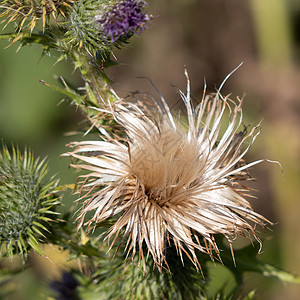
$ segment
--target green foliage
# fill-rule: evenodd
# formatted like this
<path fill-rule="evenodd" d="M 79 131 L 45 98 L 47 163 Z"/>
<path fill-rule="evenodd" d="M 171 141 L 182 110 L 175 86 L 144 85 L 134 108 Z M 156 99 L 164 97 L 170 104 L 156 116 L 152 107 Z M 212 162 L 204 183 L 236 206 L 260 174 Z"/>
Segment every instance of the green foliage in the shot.
<path fill-rule="evenodd" d="M 207 281 L 202 274 L 207 274 L 206 263 L 211 258 L 207 255 L 203 255 L 198 258 L 203 270 L 197 270 L 190 260 L 184 254 L 183 259 L 184 266 L 178 255 L 174 246 L 168 248 L 167 255 L 168 266 L 165 266 L 161 273 L 156 268 L 152 259 L 149 256 L 145 261 L 146 272 L 143 272 L 143 262 L 136 257 L 133 259 L 127 256 L 127 251 L 124 245 L 114 246 L 108 253 L 108 247 L 101 237 L 101 232 L 111 225 L 108 221 L 103 223 L 100 231 L 99 227 L 94 233 L 87 236 L 81 230 L 79 235 L 74 229 L 70 214 L 66 214 L 61 218 L 65 221 L 54 224 L 53 230 L 55 234 L 51 236 L 48 241 L 69 250 L 72 258 L 77 260 L 79 257 L 85 271 L 81 272 L 75 270 L 73 271 L 80 284 L 78 291 L 81 299 L 180 299 L 202 299 Z M 145 248 L 145 258 L 148 252 Z"/>
<path fill-rule="evenodd" d="M 161 274 L 154 265 L 153 260 L 149 257 L 146 261 L 146 271 L 144 274 L 142 263 L 135 258 L 134 261 L 126 261 L 125 254 L 118 253 L 113 258 L 100 260 L 97 266 L 98 270 L 92 280 L 97 282 L 97 288 L 102 294 L 101 299 L 181 299 L 201 299 L 205 281 L 200 272 L 198 272 L 189 260 L 185 258 L 185 266 L 183 266 L 177 255 L 174 246 L 169 251 L 168 259 L 170 270 L 164 269 Z"/>
<path fill-rule="evenodd" d="M 58 223 L 54 226 L 55 233 L 53 242 L 69 250 L 73 258 L 79 258 L 84 266 L 84 273 L 74 271 L 80 283 L 78 290 L 81 299 L 203 299 L 211 300 L 232 299 L 256 299 L 253 291 L 245 296 L 243 289 L 245 273 L 254 272 L 263 277 L 272 277 L 283 282 L 299 283 L 300 278 L 257 259 L 258 244 L 250 245 L 235 251 L 234 258 L 236 263 L 235 267 L 231 251 L 222 241 L 218 241 L 222 263 L 218 261 L 212 263 L 209 255 L 198 252 L 198 259 L 202 269 L 198 271 L 188 258 L 184 255 L 182 264 L 181 260 L 173 246 L 167 248 L 166 259 L 169 265 L 164 267 L 161 274 L 155 267 L 153 261 L 149 257 L 145 260 L 146 272 L 143 272 L 143 262 L 136 257 L 132 259 L 127 257 L 127 251 L 122 244 L 118 250 L 118 243 L 108 252 L 107 246 L 98 233 L 110 227 L 111 223 L 105 222 L 92 234 L 86 236 L 82 231 L 80 235 L 75 232 L 69 214 L 62 217 L 66 221 Z M 146 248 L 143 256 L 147 257 Z M 225 272 L 220 272 L 222 268 Z"/>
<path fill-rule="evenodd" d="M 42 252 L 38 243 L 44 236 L 44 232 L 49 230 L 49 222 L 53 221 L 56 217 L 55 207 L 58 203 L 58 199 L 54 191 L 58 181 L 51 179 L 47 179 L 47 165 L 44 160 L 34 160 L 32 153 L 25 150 L 22 155 L 18 149 L 12 148 L 12 153 L 11 155 L 4 145 L 0 156 L 0 226 L 1 230 L 0 235 L 0 256 L 11 256 L 19 252 L 25 256 L 31 248 L 41 254 Z"/>
<path fill-rule="evenodd" d="M 300 283 L 300 277 L 289 273 L 282 270 L 281 269 L 259 260 L 257 257 L 257 254 L 260 246 L 258 242 L 256 242 L 238 250 L 236 250 L 234 256 L 235 256 L 236 266 L 228 248 L 223 245 L 223 247 L 226 251 L 221 254 L 222 260 L 224 264 L 234 275 L 236 279 L 237 283 L 242 283 L 244 272 L 255 272 L 260 274 L 266 277 L 272 277 L 277 279 L 283 282 L 296 283 Z"/>

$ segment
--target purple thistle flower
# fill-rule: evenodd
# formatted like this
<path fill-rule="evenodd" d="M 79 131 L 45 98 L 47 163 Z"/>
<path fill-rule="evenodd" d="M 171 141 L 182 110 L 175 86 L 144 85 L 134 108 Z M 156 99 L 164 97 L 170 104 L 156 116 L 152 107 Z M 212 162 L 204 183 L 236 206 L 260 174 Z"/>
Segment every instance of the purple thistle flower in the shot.
<path fill-rule="evenodd" d="M 139 33 L 143 31 L 146 22 L 149 21 L 151 16 L 143 12 L 142 9 L 147 3 L 145 1 L 137 0 L 123 0 L 118 3 L 112 7 L 109 11 L 102 16 L 100 20 L 96 20 L 101 24 L 102 30 L 102 36 L 106 38 L 110 38 L 111 42 L 114 42 L 122 36 L 124 37 L 129 36 L 135 33 Z"/>

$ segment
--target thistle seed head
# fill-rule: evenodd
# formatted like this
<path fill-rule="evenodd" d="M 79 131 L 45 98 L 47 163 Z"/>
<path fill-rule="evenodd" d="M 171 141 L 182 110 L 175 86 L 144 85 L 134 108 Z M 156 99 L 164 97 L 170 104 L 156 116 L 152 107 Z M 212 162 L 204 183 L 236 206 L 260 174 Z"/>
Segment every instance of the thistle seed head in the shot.
<path fill-rule="evenodd" d="M 145 104 L 120 101 L 110 106 L 105 112 L 112 114 L 117 122 L 123 127 L 126 133 L 125 141 L 114 137 L 103 131 L 103 140 L 75 142 L 70 145 L 76 149 L 66 154 L 82 162 L 72 166 L 89 171 L 81 185 L 80 191 L 86 194 L 79 218 L 79 227 L 95 225 L 106 219 L 114 217 L 116 221 L 106 234 L 105 240 L 111 240 L 111 247 L 120 235 L 121 242 L 127 242 L 127 251 L 134 256 L 138 251 L 140 258 L 144 261 L 143 250 L 148 249 L 159 269 L 167 263 L 166 246 L 174 244 L 181 259 L 184 252 L 195 265 L 199 266 L 196 249 L 212 256 L 220 254 L 213 235 L 222 234 L 230 241 L 237 235 L 256 236 L 254 229 L 256 224 L 263 225 L 270 222 L 262 216 L 254 211 L 244 196 L 249 192 L 241 182 L 250 179 L 247 171 L 250 167 L 264 161 L 261 160 L 246 164 L 243 158 L 259 133 L 259 125 L 248 131 L 242 127 L 242 101 L 238 99 L 234 101 L 217 93 L 204 96 L 200 104 L 193 108 L 190 95 L 190 84 L 188 79 L 187 93 L 179 92 L 185 105 L 187 125 L 185 129 L 171 113 L 170 109 L 163 97 L 151 106 Z M 93 212 L 92 217 L 87 217 L 88 212 Z"/>

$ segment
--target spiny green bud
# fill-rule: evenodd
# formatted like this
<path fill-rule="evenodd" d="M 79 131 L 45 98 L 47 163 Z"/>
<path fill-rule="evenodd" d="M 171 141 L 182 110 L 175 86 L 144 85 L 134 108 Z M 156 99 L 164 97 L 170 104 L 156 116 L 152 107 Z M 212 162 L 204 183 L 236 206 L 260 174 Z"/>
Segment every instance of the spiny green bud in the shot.
<path fill-rule="evenodd" d="M 48 231 L 49 226 L 49 222 L 53 220 L 52 216 L 56 216 L 57 214 L 54 209 L 58 203 L 58 199 L 55 195 L 55 188 L 58 182 L 52 179 L 47 180 L 48 167 L 44 160 L 40 161 L 39 159 L 34 160 L 32 153 L 25 150 L 22 155 L 18 149 L 13 148 L 11 154 L 4 145 L 1 153 L 0 151 L 0 257 L 9 256 L 19 253 L 25 256 L 31 248 L 42 254 L 41 250 L 38 243 L 44 236 L 43 231 Z"/>
<path fill-rule="evenodd" d="M 99 34 L 99 29 L 96 22 L 96 16 L 105 13 L 104 8 L 108 3 L 109 5 L 110 0 L 103 1 L 101 2 L 93 0 L 83 0 L 81 1 L 75 1 L 72 9 L 70 12 L 68 20 L 65 25 L 67 30 L 66 34 L 66 38 L 69 44 L 77 48 L 81 49 L 82 47 L 90 51 L 95 49 L 108 50 L 104 43 Z"/>

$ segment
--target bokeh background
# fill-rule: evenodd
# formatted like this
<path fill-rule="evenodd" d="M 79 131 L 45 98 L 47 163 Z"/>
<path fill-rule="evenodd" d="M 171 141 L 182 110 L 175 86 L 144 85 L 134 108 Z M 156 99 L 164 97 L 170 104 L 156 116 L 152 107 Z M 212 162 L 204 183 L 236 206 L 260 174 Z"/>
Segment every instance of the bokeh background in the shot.
<path fill-rule="evenodd" d="M 222 91 L 223 94 L 232 93 L 232 97 L 245 95 L 244 107 L 245 123 L 256 124 L 263 118 L 261 134 L 247 157 L 248 161 L 264 158 L 280 162 L 283 172 L 278 164 L 264 163 L 253 169 L 252 175 L 257 179 L 255 185 L 257 199 L 253 200 L 253 205 L 257 211 L 263 214 L 276 224 L 271 232 L 265 233 L 264 252 L 260 257 L 268 262 L 300 276 L 300 7 L 300 0 L 150 0 L 148 9 L 155 17 L 150 28 L 140 35 L 134 38 L 128 46 L 115 52 L 119 65 L 108 71 L 117 92 L 124 96 L 135 90 L 152 90 L 148 80 L 137 78 L 143 76 L 150 77 L 174 109 L 179 108 L 180 102 L 175 86 L 185 90 L 186 83 L 184 68 L 188 70 L 192 86 L 192 94 L 195 99 L 201 99 L 205 81 L 209 92 L 215 92 L 226 76 L 243 61 L 242 66 L 229 78 Z M 66 61 L 56 64 L 60 53 L 52 53 L 51 57 L 42 54 L 39 46 L 23 47 L 16 55 L 17 45 L 6 48 L 8 44 L 1 41 L 0 46 L 0 137 L 4 143 L 18 145 L 22 148 L 28 147 L 41 157 L 48 156 L 51 173 L 60 177 L 62 183 L 73 183 L 77 176 L 68 166 L 68 160 L 58 156 L 66 150 L 65 144 L 74 138 L 69 134 L 79 128 L 82 117 L 68 101 L 63 101 L 63 96 L 42 85 L 39 79 L 52 83 L 56 82 L 53 74 L 64 77 L 77 86 L 82 86 L 81 78 L 70 62 Z M 300 299 L 300 286 L 284 285 L 275 280 L 264 280 L 254 274 L 249 274 L 246 279 L 245 289 L 256 287 L 258 295 L 263 299 Z M 71 205 L 72 197 L 68 194 L 64 199 L 66 209 Z"/>

